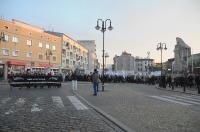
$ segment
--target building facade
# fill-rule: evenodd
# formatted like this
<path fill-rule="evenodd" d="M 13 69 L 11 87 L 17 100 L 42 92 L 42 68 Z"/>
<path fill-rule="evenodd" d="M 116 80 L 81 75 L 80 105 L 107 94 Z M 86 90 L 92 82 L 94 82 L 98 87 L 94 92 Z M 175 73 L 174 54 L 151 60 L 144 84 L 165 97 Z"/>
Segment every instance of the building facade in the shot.
<path fill-rule="evenodd" d="M 46 67 L 50 67 L 55 71 L 53 72 L 58 73 L 61 62 L 61 58 L 60 54 L 62 50 L 61 42 L 61 38 L 59 37 L 45 32 L 43 28 L 39 28 L 19 21 L 17 20 L 12 20 L 12 22 L 0 19 L 0 31 L 3 36 L 5 41 L 0 40 L 0 63 L 2 70 L 4 74 L 4 78 L 7 79 L 10 74 L 13 73 L 21 73 L 29 70 L 36 71 L 41 71 L 45 69 Z"/>
<path fill-rule="evenodd" d="M 146 73 L 149 73 L 152 69 L 154 64 L 154 60 L 149 58 L 148 57 L 144 59 L 139 57 L 135 57 L 131 56 L 131 54 L 124 51 L 120 56 L 117 56 L 117 55 L 113 58 L 114 64 L 112 68 L 115 72 L 122 73 L 120 72 L 124 73 L 129 74 Z"/>
<path fill-rule="evenodd" d="M 84 46 L 79 43 L 68 36 L 62 33 L 56 32 L 46 31 L 46 32 L 57 36 L 61 38 L 62 40 L 62 50 L 61 61 L 62 59 L 61 67 L 62 73 L 66 73 L 65 74 L 72 72 L 71 71 L 77 70 L 79 74 L 80 73 L 86 73 L 88 71 L 89 67 L 89 60 L 88 58 L 89 54 L 89 50 Z"/>
<path fill-rule="evenodd" d="M 152 70 L 154 63 L 153 61 L 155 60 L 148 58 L 141 59 L 143 58 L 136 57 L 135 59 L 136 69 L 135 67 L 135 72 L 149 73 L 151 70 L 152 72 Z"/>
<path fill-rule="evenodd" d="M 88 63 L 89 61 L 88 66 L 87 74 L 88 73 L 93 72 L 95 68 L 96 69 L 99 69 L 100 67 L 100 65 L 99 65 L 96 53 L 96 47 L 95 40 L 77 40 L 78 44 L 79 42 L 80 44 L 88 49 Z"/>
<path fill-rule="evenodd" d="M 132 55 L 131 57 L 131 54 L 126 52 L 125 50 L 120 56 L 115 55 L 114 59 L 113 57 L 114 65 L 114 70 L 115 72 L 124 71 L 130 72 L 131 71 L 135 71 L 135 59 Z"/>

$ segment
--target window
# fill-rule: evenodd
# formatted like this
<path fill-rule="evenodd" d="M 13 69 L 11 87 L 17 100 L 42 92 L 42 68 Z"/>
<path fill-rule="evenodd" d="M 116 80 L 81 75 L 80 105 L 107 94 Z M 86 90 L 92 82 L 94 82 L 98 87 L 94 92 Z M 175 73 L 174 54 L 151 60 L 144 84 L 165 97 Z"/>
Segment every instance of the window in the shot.
<path fill-rule="evenodd" d="M 69 65 L 69 59 L 66 59 L 66 64 Z"/>
<path fill-rule="evenodd" d="M 28 57 L 26 58 L 32 58 L 32 53 L 28 52 L 27 52 L 26 56 Z"/>
<path fill-rule="evenodd" d="M 12 56 L 19 56 L 19 51 L 15 50 L 12 50 Z"/>
<path fill-rule="evenodd" d="M 31 40 L 27 40 L 27 45 L 30 46 L 32 45 L 32 41 Z"/>
<path fill-rule="evenodd" d="M 54 55 L 53 57 L 53 61 L 56 61 L 56 57 Z"/>
<path fill-rule="evenodd" d="M 9 41 L 9 36 L 7 35 L 4 36 L 5 40 L 5 41 Z"/>
<path fill-rule="evenodd" d="M 4 48 L 2 50 L 2 54 L 5 55 L 9 55 L 9 50 Z"/>
<path fill-rule="evenodd" d="M 65 60 L 62 60 L 62 63 L 65 64 Z"/>
<path fill-rule="evenodd" d="M 14 43 L 18 43 L 19 42 L 19 38 L 17 37 L 13 37 L 13 41 Z"/>
<path fill-rule="evenodd" d="M 43 55 L 41 54 L 40 53 L 38 57 L 41 61 L 43 59 Z"/>
<path fill-rule="evenodd" d="M 43 47 L 43 43 L 39 42 L 39 47 L 43 48 L 41 47 Z"/>
<path fill-rule="evenodd" d="M 56 46 L 51 47 L 54 49 L 52 50 L 56 50 Z"/>
<path fill-rule="evenodd" d="M 49 49 L 50 49 L 50 45 L 48 44 L 46 44 L 46 48 Z"/>

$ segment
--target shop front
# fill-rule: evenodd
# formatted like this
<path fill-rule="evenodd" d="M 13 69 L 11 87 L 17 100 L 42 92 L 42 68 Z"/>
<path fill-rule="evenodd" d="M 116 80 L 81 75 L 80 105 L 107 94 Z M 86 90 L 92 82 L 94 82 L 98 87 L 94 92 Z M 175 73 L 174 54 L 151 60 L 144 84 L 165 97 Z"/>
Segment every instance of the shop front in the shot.
<path fill-rule="evenodd" d="M 25 62 L 15 61 L 7 61 L 7 67 L 8 65 L 7 70 L 7 76 L 8 80 L 10 76 L 12 74 L 20 74 L 25 72 L 25 67 L 26 63 Z"/>
<path fill-rule="evenodd" d="M 32 66 L 31 71 L 39 73 L 46 74 L 46 72 L 54 71 L 52 72 L 55 74 L 59 74 L 59 68 L 54 66 L 53 64 L 43 63 L 36 63 L 38 64 L 34 64 L 37 66 Z"/>

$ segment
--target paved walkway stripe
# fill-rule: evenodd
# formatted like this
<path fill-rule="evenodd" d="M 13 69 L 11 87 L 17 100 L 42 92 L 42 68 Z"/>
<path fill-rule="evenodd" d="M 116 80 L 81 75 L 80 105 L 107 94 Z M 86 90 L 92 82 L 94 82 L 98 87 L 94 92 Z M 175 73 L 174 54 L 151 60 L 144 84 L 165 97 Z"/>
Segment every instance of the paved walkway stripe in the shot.
<path fill-rule="evenodd" d="M 165 98 L 157 96 L 149 96 L 156 99 L 164 100 L 163 101 L 171 102 L 177 104 L 179 104 L 187 106 L 191 105 L 191 104 L 178 101 L 177 101 L 170 99 Z"/>
<path fill-rule="evenodd" d="M 0 107 L 1 106 L 5 104 L 11 99 L 13 98 L 6 98 L 2 100 L 1 101 Z"/>
<path fill-rule="evenodd" d="M 4 113 L 7 114 L 14 113 L 14 110 L 15 112 L 17 107 L 22 107 L 23 106 L 25 102 L 25 98 L 19 98 L 15 104 L 15 106 L 13 106 L 6 112 Z"/>
<path fill-rule="evenodd" d="M 180 98 L 187 99 L 195 101 L 200 102 L 200 99 L 191 98 L 191 96 L 181 96 L 175 95 L 171 95 L 171 96 Z"/>
<path fill-rule="evenodd" d="M 161 96 L 163 97 L 176 100 L 181 101 L 188 103 L 200 105 L 200 103 L 188 100 L 179 98 L 177 98 L 169 96 Z"/>
<path fill-rule="evenodd" d="M 57 107 L 61 108 L 65 107 L 63 103 L 61 98 L 58 96 L 52 96 L 53 105 L 54 103 Z"/>
<path fill-rule="evenodd" d="M 38 98 L 34 101 L 37 102 L 33 104 L 32 108 L 31 108 L 31 112 L 37 112 L 43 110 L 38 107 L 39 106 L 38 103 L 40 103 L 41 102 L 42 97 Z M 37 104 L 36 104 L 37 103 Z"/>
<path fill-rule="evenodd" d="M 88 108 L 84 105 L 74 96 L 67 96 L 68 98 L 71 102 L 77 109 L 78 110 L 87 110 Z"/>

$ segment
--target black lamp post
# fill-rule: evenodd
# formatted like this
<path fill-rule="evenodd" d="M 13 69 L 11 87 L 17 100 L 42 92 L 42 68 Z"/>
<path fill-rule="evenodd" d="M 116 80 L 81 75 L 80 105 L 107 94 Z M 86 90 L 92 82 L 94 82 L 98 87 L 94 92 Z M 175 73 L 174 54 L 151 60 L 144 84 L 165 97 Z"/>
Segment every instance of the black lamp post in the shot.
<path fill-rule="evenodd" d="M 101 32 L 103 33 L 103 69 L 102 76 L 103 74 L 102 78 L 103 76 L 102 83 L 102 91 L 104 91 L 104 56 L 105 58 L 104 51 L 104 33 L 106 30 L 106 22 L 109 21 L 110 21 L 110 26 L 107 28 L 111 31 L 113 28 L 111 25 L 111 20 L 110 19 L 106 19 L 104 22 L 102 19 L 98 19 L 97 22 L 97 26 L 95 27 L 97 31 L 98 30 L 101 28 Z M 99 26 L 99 21 L 103 22 L 102 23 L 102 27 Z"/>
<path fill-rule="evenodd" d="M 110 57 L 109 56 L 109 54 L 107 53 L 105 53 L 105 71 L 107 69 L 106 58 Z"/>
<path fill-rule="evenodd" d="M 158 43 L 157 48 L 157 50 L 161 50 L 161 77 L 162 75 L 162 52 L 163 48 L 165 50 L 167 50 L 166 44 L 164 43 L 160 43 L 162 42 Z M 164 46 L 165 46 L 165 47 L 164 48 Z"/>

